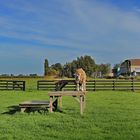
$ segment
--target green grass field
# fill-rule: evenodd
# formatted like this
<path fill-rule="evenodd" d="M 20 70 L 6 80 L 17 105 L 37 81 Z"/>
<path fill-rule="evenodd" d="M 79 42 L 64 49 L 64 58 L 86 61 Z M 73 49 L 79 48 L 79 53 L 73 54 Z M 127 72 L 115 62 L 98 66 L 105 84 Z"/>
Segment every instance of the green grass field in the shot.
<path fill-rule="evenodd" d="M 47 91 L 37 91 L 35 87 L 36 87 L 36 80 L 27 80 L 27 91 L 0 91 L 0 140 L 139 140 L 140 138 L 140 93 L 132 92 L 112 91 L 108 91 L 88 92 L 86 96 L 86 108 L 83 116 L 80 116 L 79 103 L 71 97 L 63 97 L 63 112 L 55 112 L 51 114 L 47 112 L 37 113 L 39 112 L 23 113 L 19 112 L 18 104 L 23 101 L 30 100 L 47 100 L 49 99 Z"/>

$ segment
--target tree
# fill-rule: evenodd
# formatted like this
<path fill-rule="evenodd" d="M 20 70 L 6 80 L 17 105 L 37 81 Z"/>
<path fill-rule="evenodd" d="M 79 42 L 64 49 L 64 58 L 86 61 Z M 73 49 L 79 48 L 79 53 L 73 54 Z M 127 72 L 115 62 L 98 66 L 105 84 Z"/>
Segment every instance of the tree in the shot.
<path fill-rule="evenodd" d="M 111 69 L 111 65 L 108 63 L 106 64 L 100 64 L 98 67 L 98 74 L 100 71 L 102 76 L 103 76 L 109 73 Z"/>
<path fill-rule="evenodd" d="M 113 68 L 114 77 L 115 75 L 116 77 L 119 76 L 121 63 L 117 64 L 115 64 Z"/>
<path fill-rule="evenodd" d="M 77 60 L 72 60 L 74 61 L 65 64 L 64 67 L 63 72 L 64 70 L 64 76 L 69 77 L 74 77 L 75 70 L 78 68 L 81 68 L 86 72 L 87 76 L 91 76 L 95 70 L 96 69 L 96 65 L 94 59 L 89 56 L 86 55 L 86 56 L 77 57 Z"/>
<path fill-rule="evenodd" d="M 87 76 L 90 76 L 95 72 L 96 66 L 94 59 L 90 56 L 86 55 L 84 56 L 78 57 L 77 60 L 78 68 L 81 68 L 86 72 Z"/>
<path fill-rule="evenodd" d="M 57 76 L 58 75 L 58 71 L 54 69 L 50 68 L 49 69 L 47 75 L 50 76 Z"/>
<path fill-rule="evenodd" d="M 63 70 L 64 74 L 63 72 L 64 76 L 71 78 L 69 77 L 73 77 L 72 71 L 72 67 L 71 63 L 66 63 L 64 66 Z"/>
<path fill-rule="evenodd" d="M 57 71 L 61 71 L 62 69 L 62 65 L 60 63 L 56 63 L 56 64 L 51 65 L 51 68 L 56 70 Z"/>
<path fill-rule="evenodd" d="M 63 65 L 62 67 L 61 63 L 58 63 L 51 65 L 51 69 L 53 69 L 59 74 L 57 75 L 62 77 L 63 75 Z"/>
<path fill-rule="evenodd" d="M 48 75 L 49 68 L 49 64 L 48 59 L 45 59 L 44 66 L 44 74 L 45 76 Z"/>
<path fill-rule="evenodd" d="M 60 64 L 62 63 L 58 63 L 51 65 L 49 68 L 49 64 L 47 59 L 45 59 L 44 68 L 44 75 L 53 74 L 58 74 L 56 75 L 63 77 L 61 76 L 70 77 L 68 78 L 74 77 L 74 76 L 76 69 L 81 68 L 86 72 L 87 76 L 92 77 L 90 76 L 94 76 L 96 77 L 99 73 L 103 75 L 104 75 L 110 72 L 110 64 L 102 64 L 98 65 L 96 64 L 94 59 L 90 56 L 87 55 L 83 56 L 77 57 L 77 59 L 72 61 L 73 62 L 67 62 L 66 64 L 62 65 Z"/>
<path fill-rule="evenodd" d="M 74 59 L 71 63 L 71 74 L 73 78 L 74 76 L 75 72 L 78 67 L 78 62 L 75 60 Z"/>

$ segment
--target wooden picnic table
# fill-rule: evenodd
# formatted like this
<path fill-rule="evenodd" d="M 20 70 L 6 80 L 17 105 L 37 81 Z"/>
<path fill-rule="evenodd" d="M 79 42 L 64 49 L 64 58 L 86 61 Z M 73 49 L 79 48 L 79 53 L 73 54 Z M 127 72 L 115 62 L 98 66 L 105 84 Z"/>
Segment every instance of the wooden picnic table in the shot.
<path fill-rule="evenodd" d="M 82 116 L 85 106 L 85 92 L 79 91 L 52 91 L 54 92 L 49 92 L 48 94 L 50 97 L 50 108 L 49 108 L 51 113 L 52 112 L 53 112 L 52 108 L 53 110 L 53 99 L 56 98 L 59 100 L 59 106 L 61 110 L 62 108 L 62 97 L 65 96 L 80 97 L 80 101 L 79 99 L 80 105 L 80 113 Z"/>
<path fill-rule="evenodd" d="M 25 101 L 19 104 L 20 109 L 21 107 L 21 112 L 23 112 L 28 109 L 31 108 L 47 108 L 45 109 L 49 108 L 49 106 L 50 102 L 48 101 L 41 101 L 36 100 L 32 101 Z"/>

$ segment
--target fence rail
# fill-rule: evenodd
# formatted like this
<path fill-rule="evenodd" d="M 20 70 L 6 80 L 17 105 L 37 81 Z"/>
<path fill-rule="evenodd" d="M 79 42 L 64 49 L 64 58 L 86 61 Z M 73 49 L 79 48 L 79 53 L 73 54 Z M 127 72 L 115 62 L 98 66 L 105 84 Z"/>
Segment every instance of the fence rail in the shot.
<path fill-rule="evenodd" d="M 25 91 L 25 81 L 19 81 L 5 80 L 0 80 L 0 90 L 20 90 Z"/>
<path fill-rule="evenodd" d="M 37 81 L 37 90 L 49 90 L 50 91 L 55 90 L 56 86 L 56 82 L 52 80 L 39 80 L 41 81 Z"/>
<path fill-rule="evenodd" d="M 130 91 L 140 90 L 140 80 L 132 80 L 134 79 L 126 80 L 121 80 L 115 79 L 117 80 L 88 80 L 86 84 L 86 87 L 87 91 L 91 91 L 106 90 L 132 90 Z M 53 90 L 57 90 L 57 89 L 60 85 L 57 83 L 62 83 L 63 81 L 63 80 L 57 81 L 50 80 L 52 81 L 46 80 L 48 81 L 43 80 L 42 81 L 38 81 L 37 84 L 37 89 L 40 90 L 49 90 L 47 91 Z M 66 82 L 65 86 L 62 86 L 62 88 L 59 89 L 66 91 L 71 90 L 76 90 L 76 85 L 74 81 L 75 80 L 64 80 Z"/>

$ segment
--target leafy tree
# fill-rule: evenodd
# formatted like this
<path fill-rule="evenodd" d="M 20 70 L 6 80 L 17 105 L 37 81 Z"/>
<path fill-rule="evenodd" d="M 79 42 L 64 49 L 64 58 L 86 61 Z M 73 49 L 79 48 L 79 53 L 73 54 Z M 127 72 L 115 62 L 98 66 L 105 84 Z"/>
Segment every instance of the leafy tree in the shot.
<path fill-rule="evenodd" d="M 100 64 L 98 67 L 98 72 L 101 72 L 102 76 L 108 74 L 110 72 L 111 66 L 110 64 Z"/>
<path fill-rule="evenodd" d="M 63 73 L 63 65 L 62 67 L 61 63 L 57 63 L 52 65 L 51 64 L 51 69 L 53 69 L 57 71 L 59 77 L 60 75 L 62 78 L 63 74 L 62 71 Z"/>
<path fill-rule="evenodd" d="M 94 59 L 90 56 L 87 55 L 83 56 L 77 57 L 77 59 L 72 61 L 73 62 L 67 62 L 67 63 L 63 65 L 61 63 L 57 63 L 50 66 L 52 67 L 49 67 L 49 64 L 47 59 L 45 59 L 44 68 L 44 73 L 45 75 L 56 74 L 59 76 L 74 77 L 75 70 L 78 68 L 82 68 L 86 73 L 89 77 L 94 75 L 95 77 L 99 74 L 97 73 L 102 73 L 102 75 L 103 75 L 107 74 L 110 70 L 110 64 L 104 64 L 98 65 L 96 64 Z"/>
<path fill-rule="evenodd" d="M 94 71 L 95 73 L 96 65 L 94 59 L 90 56 L 84 55 L 86 56 L 82 56 L 79 58 L 78 56 L 77 60 L 78 68 L 82 68 L 84 71 L 85 69 L 85 71 L 87 75 L 87 76 L 91 76 L 93 73 Z"/>
<path fill-rule="evenodd" d="M 118 69 L 119 68 L 121 64 L 115 64 L 113 68 L 114 69 Z"/>
<path fill-rule="evenodd" d="M 51 76 L 55 76 L 59 74 L 60 73 L 56 70 L 52 68 L 49 68 L 47 75 Z"/>
<path fill-rule="evenodd" d="M 45 76 L 48 75 L 49 68 L 49 64 L 48 59 L 45 59 L 44 66 L 44 74 Z"/>
<path fill-rule="evenodd" d="M 118 76 L 120 67 L 121 65 L 121 63 L 117 64 L 115 64 L 113 68 L 113 70 L 114 76 Z"/>
<path fill-rule="evenodd" d="M 69 77 L 73 77 L 72 71 L 72 67 L 71 63 L 66 63 L 64 66 L 64 74 L 63 72 L 64 76 L 71 78 Z"/>
<path fill-rule="evenodd" d="M 73 78 L 74 76 L 75 72 L 78 67 L 78 62 L 75 60 L 74 59 L 71 63 L 71 74 Z"/>
<path fill-rule="evenodd" d="M 94 71 L 95 71 L 96 65 L 94 59 L 89 56 L 86 55 L 86 56 L 77 57 L 77 60 L 72 60 L 74 61 L 65 64 L 64 67 L 64 75 L 68 77 L 73 77 L 76 69 L 78 68 L 82 68 L 86 72 L 87 76 L 91 76 Z"/>
<path fill-rule="evenodd" d="M 56 70 L 57 71 L 61 71 L 63 67 L 60 63 L 56 63 L 56 64 L 51 65 L 51 68 Z"/>

